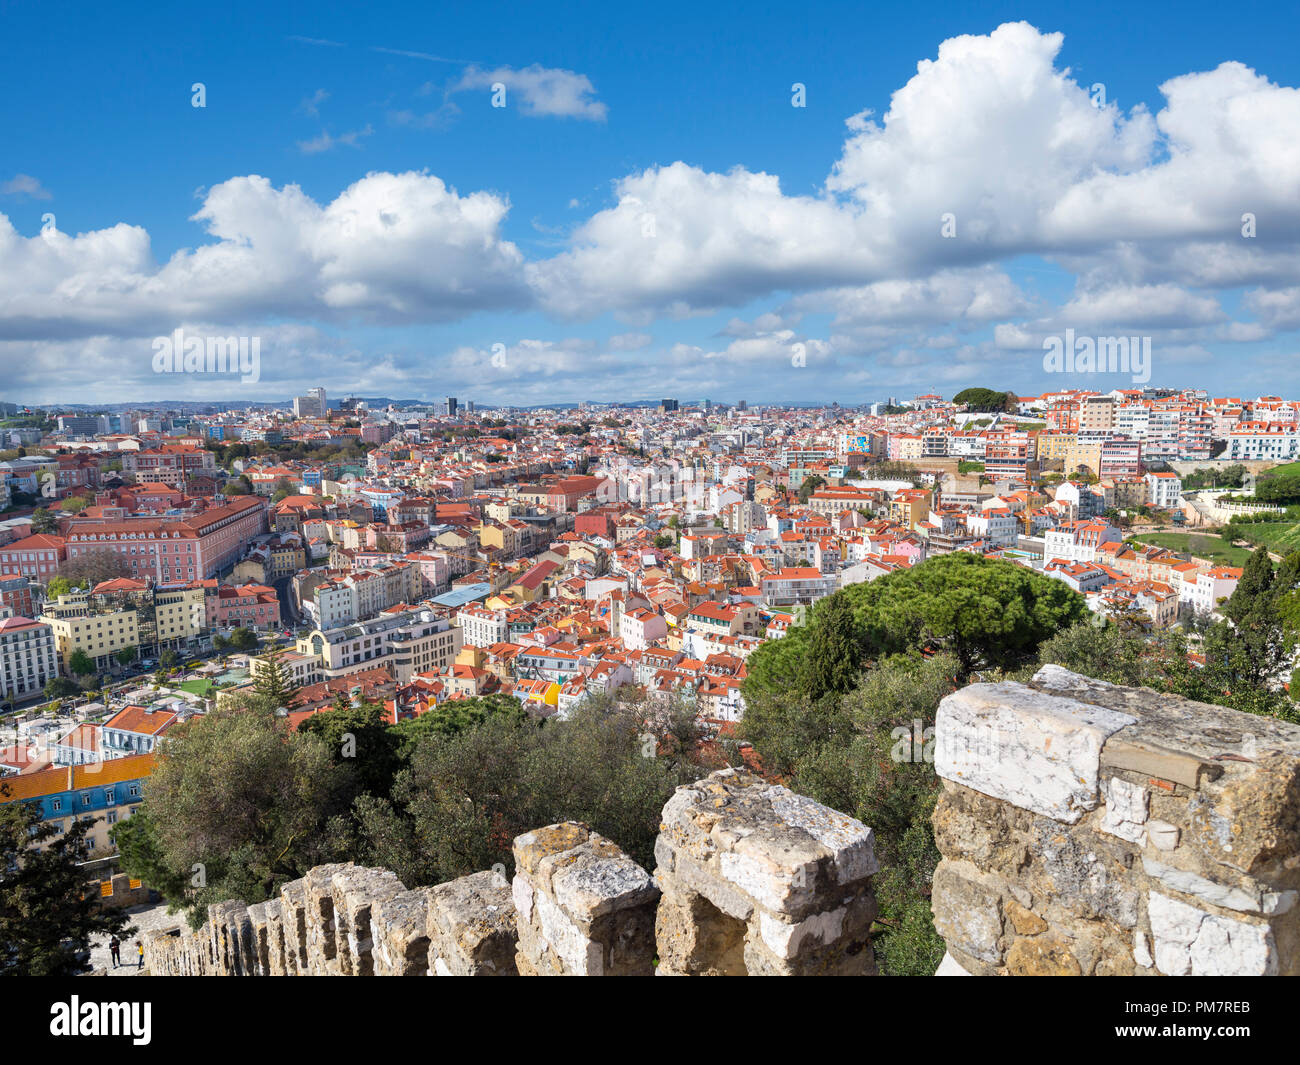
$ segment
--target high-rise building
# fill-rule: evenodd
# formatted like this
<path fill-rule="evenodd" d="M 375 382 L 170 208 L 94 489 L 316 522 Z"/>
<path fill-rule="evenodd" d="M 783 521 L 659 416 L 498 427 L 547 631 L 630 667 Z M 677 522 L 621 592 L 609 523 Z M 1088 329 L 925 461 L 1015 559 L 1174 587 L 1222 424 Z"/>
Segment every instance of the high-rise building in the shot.
<path fill-rule="evenodd" d="M 317 387 L 308 390 L 307 395 L 294 398 L 293 406 L 295 417 L 306 418 L 310 417 L 321 418 L 326 416 L 328 407 L 325 389 Z"/>
<path fill-rule="evenodd" d="M 446 415 L 449 417 L 455 417 L 457 414 L 458 402 L 456 397 L 448 396 L 445 401 Z"/>
<path fill-rule="evenodd" d="M 660 412 L 676 412 L 679 408 L 679 400 L 666 398 L 661 400 L 659 407 Z"/>

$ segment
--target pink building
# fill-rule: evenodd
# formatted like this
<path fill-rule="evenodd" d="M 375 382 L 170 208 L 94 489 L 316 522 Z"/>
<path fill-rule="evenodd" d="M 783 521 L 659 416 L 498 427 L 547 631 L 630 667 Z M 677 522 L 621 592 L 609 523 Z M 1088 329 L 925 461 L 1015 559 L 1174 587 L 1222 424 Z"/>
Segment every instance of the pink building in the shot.
<path fill-rule="evenodd" d="M 239 561 L 250 540 L 268 530 L 267 506 L 263 499 L 245 496 L 181 520 L 148 518 L 103 522 L 92 520 L 74 522 L 67 538 L 67 557 L 71 559 L 95 551 L 112 550 L 127 564 L 131 578 L 151 577 L 161 583 L 191 581 L 213 576 Z"/>
<path fill-rule="evenodd" d="M 280 625 L 280 605 L 274 589 L 266 585 L 248 584 L 241 586 L 218 586 L 215 594 L 206 596 L 205 602 L 208 627 L 274 627 Z"/>

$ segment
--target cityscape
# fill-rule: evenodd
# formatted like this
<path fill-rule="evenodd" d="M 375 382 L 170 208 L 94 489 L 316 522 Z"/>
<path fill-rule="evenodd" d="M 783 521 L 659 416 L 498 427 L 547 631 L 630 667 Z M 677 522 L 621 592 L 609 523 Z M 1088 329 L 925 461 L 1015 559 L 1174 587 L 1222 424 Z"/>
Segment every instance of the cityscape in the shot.
<path fill-rule="evenodd" d="M 709 85 L 720 110 L 664 119 L 662 43 L 626 50 L 631 72 L 601 54 L 593 22 L 564 51 L 560 29 L 532 11 L 506 29 L 458 12 L 442 44 L 322 17 L 317 30 L 251 7 L 247 86 L 198 61 L 116 74 L 104 100 L 139 93 L 159 137 L 226 150 L 184 153 L 136 186 L 80 117 L 61 135 L 6 117 L 17 149 L 0 170 L 0 975 L 383 975 L 1300 976 L 1300 271 L 1300 91 L 1284 35 L 1184 35 L 1172 10 L 1131 16 L 1169 36 L 1140 77 L 1080 14 L 1013 20 L 888 13 L 858 81 L 826 85 L 815 45 L 790 15 L 753 15 L 736 40 L 768 64 L 783 33 L 799 70 L 778 63 L 760 99 L 749 63 L 682 50 L 682 78 Z M 1264 1026 L 1197 1014 L 1250 1011 L 1250 991 L 1154 1018 L 1187 993 L 1117 985 L 1096 1025 L 1106 1038 L 1252 1038 Z M 150 1014 L 100 1003 L 168 994 L 96 981 L 39 1019 L 49 1035 L 151 1041 Z M 86 162 L 103 154 L 97 201 L 60 151 L 84 133 Z M 117 102 L 91 110 L 123 144 L 146 135 Z M 108 40 L 134 58 L 133 15 L 95 16 Z M 671 10 L 671 18 L 703 32 L 726 14 Z M 836 41 L 825 62 L 847 77 L 850 54 Z M 187 39 L 169 13 L 156 32 Z M 18 36 L 32 14 L 4 12 Z"/>

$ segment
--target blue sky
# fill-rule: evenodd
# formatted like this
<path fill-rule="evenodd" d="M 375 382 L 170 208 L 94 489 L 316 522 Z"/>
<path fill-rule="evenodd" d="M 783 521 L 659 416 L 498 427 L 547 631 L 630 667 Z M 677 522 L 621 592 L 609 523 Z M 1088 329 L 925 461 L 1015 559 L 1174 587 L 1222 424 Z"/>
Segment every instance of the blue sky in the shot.
<path fill-rule="evenodd" d="M 607 4 L 372 7 L 240 4 L 162 10 L 0 3 L 0 398 L 30 402 L 120 402 L 150 398 L 278 399 L 320 383 L 333 394 L 475 397 L 483 405 L 659 397 L 850 402 L 980 385 L 1030 392 L 1056 387 L 1130 387 L 1130 374 L 1054 375 L 1042 371 L 1043 338 L 1063 332 L 1152 336 L 1152 384 L 1204 386 L 1217 394 L 1300 393 L 1295 334 L 1300 322 L 1300 102 L 1294 11 L 1278 6 L 1149 5 L 901 5 L 889 10 L 851 5 L 657 5 L 652 14 Z M 260 379 L 154 372 L 152 339 L 180 327 L 190 336 L 258 336 Z M 505 107 L 492 107 L 492 84 L 505 84 Z M 793 84 L 805 85 L 806 107 L 792 107 Z M 206 107 L 192 107 L 193 83 L 203 83 Z"/>

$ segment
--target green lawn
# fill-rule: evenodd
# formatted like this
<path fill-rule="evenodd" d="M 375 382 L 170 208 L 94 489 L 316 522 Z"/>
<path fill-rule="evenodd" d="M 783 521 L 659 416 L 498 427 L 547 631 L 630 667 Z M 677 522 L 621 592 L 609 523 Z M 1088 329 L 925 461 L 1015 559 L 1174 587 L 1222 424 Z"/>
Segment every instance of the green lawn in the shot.
<path fill-rule="evenodd" d="M 1238 527 L 1237 536 L 1256 544 L 1266 545 L 1270 551 L 1280 555 L 1286 555 L 1300 549 L 1300 524 L 1289 522 L 1244 523 Z"/>
<path fill-rule="evenodd" d="M 210 679 L 198 679 L 184 682 L 179 685 L 181 689 L 205 698 L 210 697 L 214 684 Z"/>
<path fill-rule="evenodd" d="M 1260 478 L 1278 476 L 1295 476 L 1300 475 L 1300 462 L 1294 462 L 1270 468 L 1257 476 Z"/>
<path fill-rule="evenodd" d="M 1237 567 L 1243 566 L 1250 553 L 1248 549 L 1236 547 L 1218 535 L 1203 533 L 1160 532 L 1143 534 L 1132 538 L 1131 542 L 1163 547 L 1176 552 L 1188 552 L 1217 564 L 1222 564 Z M 1196 541 L 1196 549 L 1189 546 L 1190 541 Z"/>

